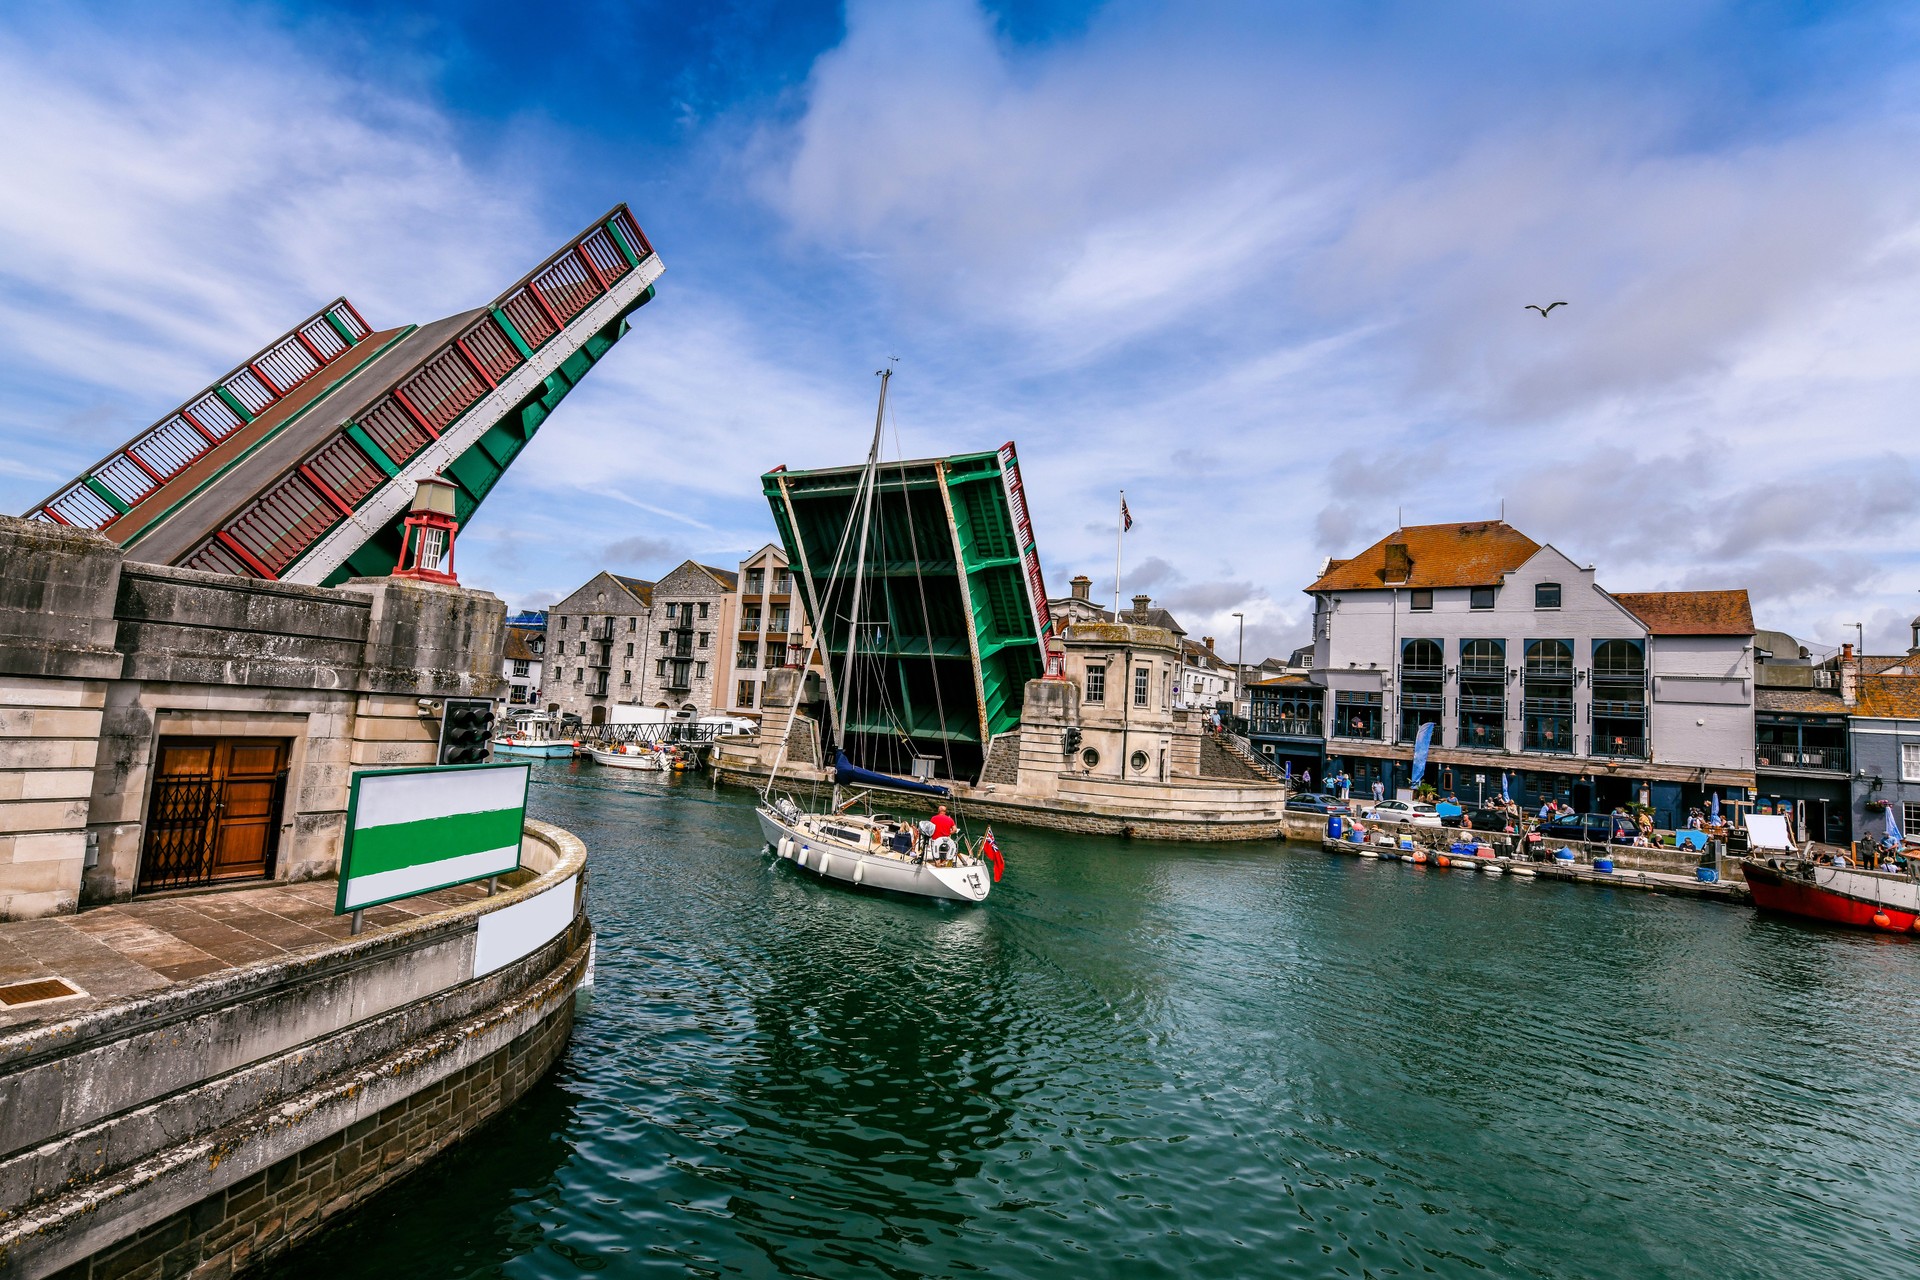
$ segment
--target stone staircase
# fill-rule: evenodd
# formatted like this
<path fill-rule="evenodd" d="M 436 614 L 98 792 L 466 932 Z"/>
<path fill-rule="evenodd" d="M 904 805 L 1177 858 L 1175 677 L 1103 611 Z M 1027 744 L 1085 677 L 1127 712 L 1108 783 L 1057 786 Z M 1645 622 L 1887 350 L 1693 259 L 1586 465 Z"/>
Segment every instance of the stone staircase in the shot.
<path fill-rule="evenodd" d="M 1214 736 L 1214 740 L 1230 754 L 1244 763 L 1259 776 L 1269 781 L 1283 783 L 1285 779 L 1280 769 L 1253 748 L 1249 740 L 1232 732 L 1223 732 Z"/>

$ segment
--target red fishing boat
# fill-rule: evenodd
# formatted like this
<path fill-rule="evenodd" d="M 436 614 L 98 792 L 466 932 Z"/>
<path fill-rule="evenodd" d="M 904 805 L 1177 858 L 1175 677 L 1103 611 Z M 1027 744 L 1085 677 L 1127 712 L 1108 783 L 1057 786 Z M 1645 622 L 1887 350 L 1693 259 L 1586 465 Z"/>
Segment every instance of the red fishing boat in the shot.
<path fill-rule="evenodd" d="M 1920 920 L 1920 882 L 1908 871 L 1883 871 L 1797 859 L 1747 858 L 1742 865 L 1754 905 L 1761 910 L 1892 932 L 1911 932 Z"/>

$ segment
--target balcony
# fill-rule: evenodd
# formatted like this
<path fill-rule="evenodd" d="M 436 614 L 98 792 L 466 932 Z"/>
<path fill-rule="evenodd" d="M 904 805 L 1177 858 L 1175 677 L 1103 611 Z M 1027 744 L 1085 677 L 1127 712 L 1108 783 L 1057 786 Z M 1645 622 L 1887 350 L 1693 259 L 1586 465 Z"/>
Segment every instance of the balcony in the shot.
<path fill-rule="evenodd" d="M 759 655 L 756 651 L 741 651 L 736 656 L 735 664 L 736 669 L 745 670 L 758 669 Z"/>
<path fill-rule="evenodd" d="M 691 689 L 691 667 L 687 664 L 674 664 L 664 679 L 663 688 L 672 691 L 678 691 L 683 692 Z"/>
<path fill-rule="evenodd" d="M 1459 730 L 1459 750 L 1496 751 L 1504 749 L 1504 729 L 1499 725 L 1461 723 Z"/>
<path fill-rule="evenodd" d="M 609 690 L 608 673 L 603 671 L 595 673 L 585 686 L 586 696 L 590 698 L 603 698 L 608 696 Z"/>
<path fill-rule="evenodd" d="M 1523 740 L 1523 751 L 1546 754 L 1572 754 L 1574 746 L 1574 737 L 1569 724 L 1550 732 L 1535 728 L 1526 729 Z"/>
<path fill-rule="evenodd" d="M 1605 735 L 1596 731 L 1591 752 L 1592 757 L 1602 759 L 1624 759 L 1643 760 L 1647 758 L 1647 741 L 1643 736 Z"/>
<path fill-rule="evenodd" d="M 1640 721 L 1644 719 L 1645 705 L 1644 700 L 1632 699 L 1604 699 L 1596 697 L 1592 704 L 1592 715 L 1596 720 L 1613 718 Z"/>
<path fill-rule="evenodd" d="M 1460 712 L 1464 714 L 1468 713 L 1499 716 L 1504 716 L 1505 708 L 1505 699 L 1499 696 L 1475 695 L 1463 695 L 1458 698 Z"/>
<path fill-rule="evenodd" d="M 1502 662 L 1462 661 L 1459 670 L 1459 677 L 1464 680 L 1505 680 L 1505 668 Z"/>
<path fill-rule="evenodd" d="M 590 667 L 605 669 L 611 667 L 612 653 L 612 643 L 600 643 L 588 658 Z"/>
<path fill-rule="evenodd" d="M 1780 747 L 1762 743 L 1756 746 L 1756 767 L 1762 769 L 1803 769 L 1845 772 L 1849 769 L 1848 754 L 1845 747 Z"/>
<path fill-rule="evenodd" d="M 1399 700 L 1402 711 L 1430 711 L 1437 714 L 1442 710 L 1443 696 L 1438 693 L 1425 693 L 1403 692 Z"/>
<path fill-rule="evenodd" d="M 675 658 L 690 658 L 694 656 L 694 648 L 690 634 L 679 636 L 675 644 L 667 656 Z"/>
<path fill-rule="evenodd" d="M 1265 735 L 1317 738 L 1322 736 L 1320 718 L 1294 718 L 1257 716 L 1250 723 L 1251 732 Z M 1195 706 L 1204 705 L 1196 701 Z"/>
<path fill-rule="evenodd" d="M 614 637 L 614 621 L 611 617 L 595 623 L 590 630 L 588 638 L 593 641 L 603 643 L 611 642 Z"/>

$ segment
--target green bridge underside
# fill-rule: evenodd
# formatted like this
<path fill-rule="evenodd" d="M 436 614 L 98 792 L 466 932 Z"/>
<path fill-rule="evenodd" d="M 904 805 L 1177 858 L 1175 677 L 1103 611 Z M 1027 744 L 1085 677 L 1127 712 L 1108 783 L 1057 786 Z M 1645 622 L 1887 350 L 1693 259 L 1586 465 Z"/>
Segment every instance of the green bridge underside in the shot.
<path fill-rule="evenodd" d="M 481 437 L 442 471 L 443 476 L 456 484 L 456 517 L 464 528 L 496 483 L 568 393 L 629 329 L 628 317 L 656 295 L 651 286 L 624 313 L 592 335 L 530 394 L 493 423 Z M 404 511 L 354 552 L 322 584 L 333 586 L 355 577 L 379 577 L 389 575 L 397 564 L 402 547 Z M 356 443 L 393 476 L 399 470 L 358 427 L 350 428 Z"/>
<path fill-rule="evenodd" d="M 998 454 L 989 452 L 881 465 L 868 548 L 847 746 L 850 756 L 868 767 L 904 773 L 913 754 L 936 758 L 940 773 L 977 778 L 986 742 L 1018 726 L 1025 683 L 1043 672 L 1043 648 L 1034 628 Z M 855 569 L 852 543 L 836 576 L 833 566 L 864 470 L 861 466 L 764 475 L 763 486 L 796 578 L 805 564 L 814 592 L 801 598 L 839 680 L 853 624 L 847 612 Z M 826 619 L 814 616 L 815 598 L 825 607 Z"/>

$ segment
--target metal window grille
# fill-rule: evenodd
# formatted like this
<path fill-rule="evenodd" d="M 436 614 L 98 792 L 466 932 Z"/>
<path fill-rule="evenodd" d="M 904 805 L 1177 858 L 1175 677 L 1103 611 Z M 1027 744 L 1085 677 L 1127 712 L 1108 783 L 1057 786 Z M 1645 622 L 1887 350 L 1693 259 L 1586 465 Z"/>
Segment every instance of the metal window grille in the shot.
<path fill-rule="evenodd" d="M 212 884 L 218 837 L 217 815 L 222 802 L 223 782 L 209 774 L 176 774 L 155 779 L 139 873 L 139 888 L 144 892 Z M 271 828 L 278 828 L 283 805 L 288 771 L 284 767 L 274 775 L 270 814 Z M 272 877 L 275 852 L 269 852 L 266 877 Z"/>

